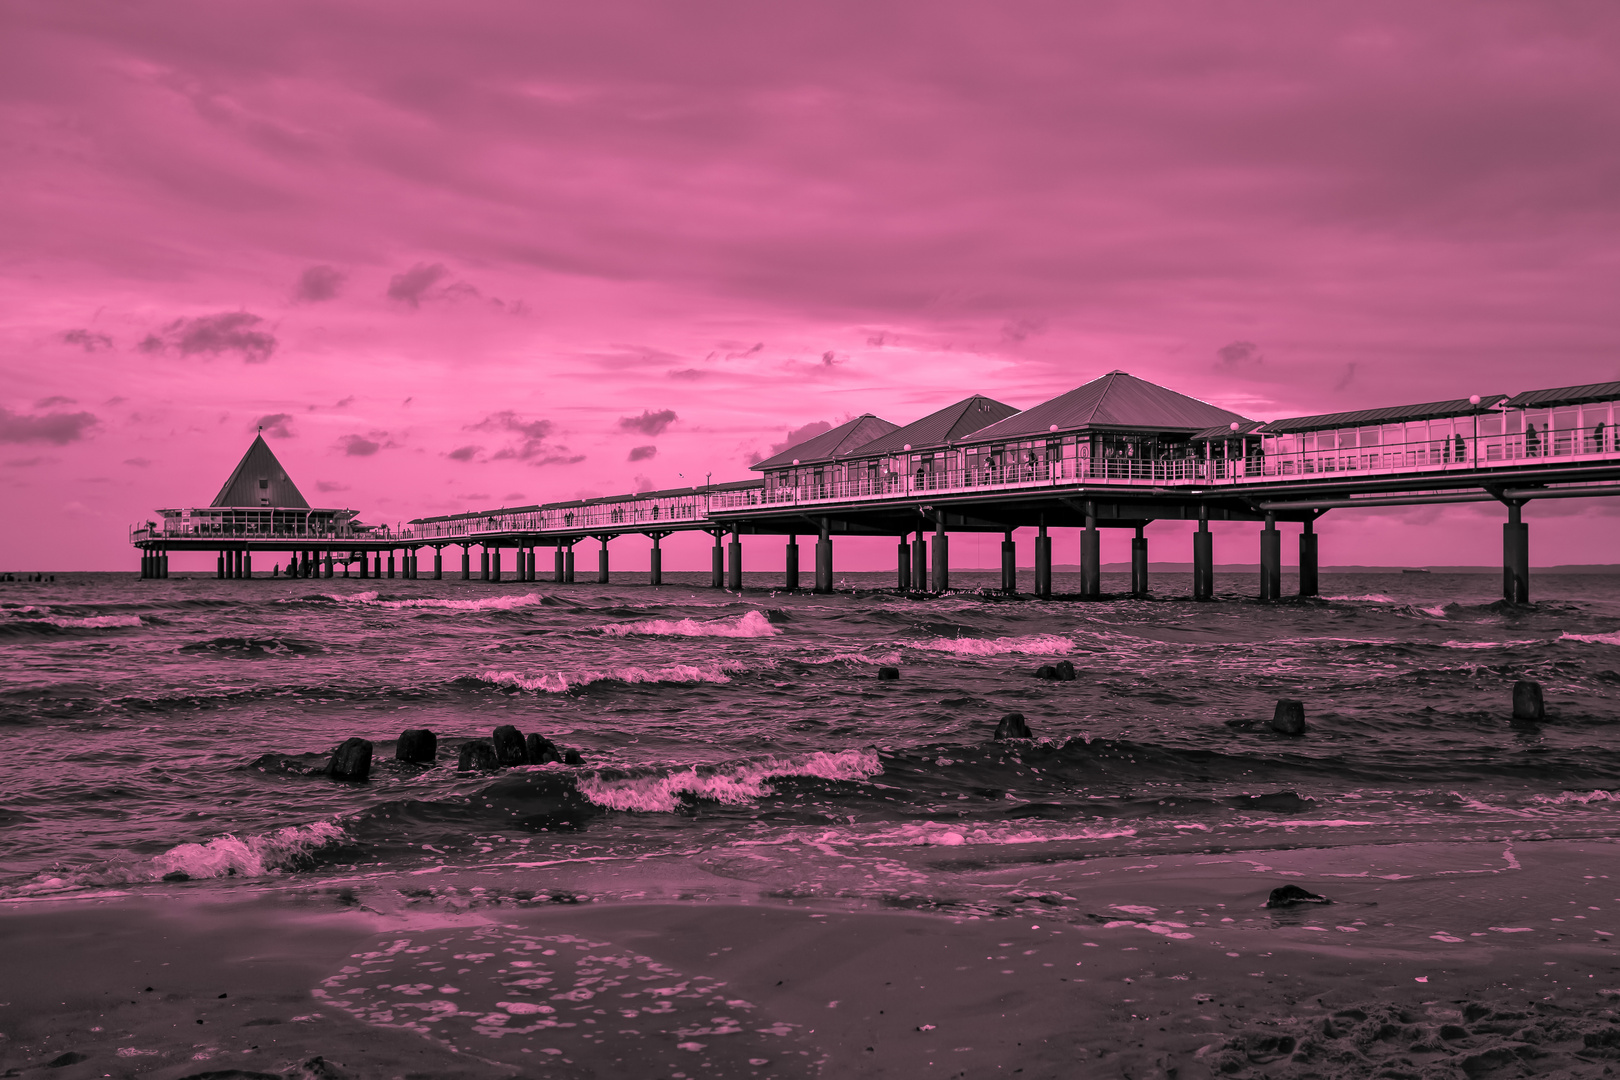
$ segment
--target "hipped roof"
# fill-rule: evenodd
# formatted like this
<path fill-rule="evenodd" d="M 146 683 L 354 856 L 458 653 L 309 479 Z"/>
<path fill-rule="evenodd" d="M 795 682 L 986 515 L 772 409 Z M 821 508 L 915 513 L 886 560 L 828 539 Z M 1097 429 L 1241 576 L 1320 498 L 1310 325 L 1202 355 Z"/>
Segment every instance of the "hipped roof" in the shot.
<path fill-rule="evenodd" d="M 762 470 L 790 466 L 796 460 L 803 464 L 828 461 L 836 457 L 846 456 L 856 448 L 897 429 L 897 425 L 870 414 L 863 414 L 828 431 L 790 447 L 773 456 L 752 465 L 751 469 Z"/>
<path fill-rule="evenodd" d="M 1263 425 L 1266 434 L 1297 433 L 1352 426 L 1423 420 L 1467 415 L 1491 408 L 1503 401 L 1506 395 L 1483 395 L 1477 406 L 1468 399 L 1459 399 L 1275 420 Z"/>
<path fill-rule="evenodd" d="M 1115 371 L 973 434 L 971 442 L 1017 438 L 1060 431 L 1094 428 L 1193 433 L 1215 426 L 1247 421 L 1247 418 L 1119 371 Z"/>
<path fill-rule="evenodd" d="M 912 449 L 942 445 L 960 440 L 990 425 L 1017 414 L 1018 409 L 982 395 L 974 395 L 902 427 L 858 447 L 850 456 L 869 457 L 903 451 L 908 444 Z"/>
<path fill-rule="evenodd" d="M 260 507 L 309 509 L 310 505 L 289 477 L 286 471 L 260 434 L 256 437 L 212 503 L 211 507 Z M 260 487 L 260 480 L 268 482 L 266 487 Z"/>
<path fill-rule="evenodd" d="M 1564 406 L 1596 401 L 1620 400 L 1620 382 L 1603 383 L 1528 391 L 1518 394 L 1505 402 L 1506 406 L 1515 408 Z"/>

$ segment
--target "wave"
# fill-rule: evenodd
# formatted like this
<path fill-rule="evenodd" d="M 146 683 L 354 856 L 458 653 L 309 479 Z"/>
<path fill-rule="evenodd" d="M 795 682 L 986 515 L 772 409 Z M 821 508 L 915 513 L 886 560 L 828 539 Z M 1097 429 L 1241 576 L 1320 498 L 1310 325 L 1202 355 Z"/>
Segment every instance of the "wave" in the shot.
<path fill-rule="evenodd" d="M 485 597 L 472 599 L 422 598 L 402 599 L 382 599 L 376 590 L 350 594 L 322 594 L 340 603 L 351 603 L 397 610 L 414 609 L 431 609 L 461 611 L 503 611 L 548 605 L 548 598 L 541 593 L 529 593 L 518 595 Z"/>
<path fill-rule="evenodd" d="M 9 620 L 0 624 L 0 635 L 17 636 L 31 634 L 57 634 L 74 631 L 140 628 L 145 625 L 141 617 L 136 615 L 103 615 L 78 617 L 50 615 L 42 617 L 31 617 Z"/>
<path fill-rule="evenodd" d="M 883 765 L 875 751 L 869 749 L 814 753 L 797 756 L 777 756 L 751 761 L 715 766 L 694 766 L 681 769 L 629 775 L 604 773 L 578 777 L 576 790 L 590 802 L 610 810 L 666 813 L 676 811 L 684 798 L 732 804 L 744 804 L 775 794 L 768 781 L 790 777 L 808 777 L 832 780 L 863 780 L 883 772 Z"/>
<path fill-rule="evenodd" d="M 1620 802 L 1620 792 L 1603 790 L 1586 791 L 1565 791 L 1556 796 L 1542 795 L 1531 795 L 1529 802 L 1546 805 L 1587 805 L 1595 803 L 1607 803 Z"/>
<path fill-rule="evenodd" d="M 1335 602 L 1349 602 L 1395 604 L 1399 602 L 1387 595 L 1378 593 L 1369 593 L 1357 595 L 1327 595 L 1319 598 L 1324 601 Z"/>
<path fill-rule="evenodd" d="M 600 627 L 599 632 L 607 636 L 618 637 L 637 635 L 683 637 L 715 637 L 758 638 L 775 636 L 782 633 L 763 612 L 752 610 L 736 617 L 702 621 L 690 618 L 677 620 L 653 619 Z"/>
<path fill-rule="evenodd" d="M 941 638 L 917 642 L 906 642 L 907 647 L 930 651 L 945 652 L 961 656 L 988 656 L 1010 654 L 1048 655 L 1071 652 L 1075 647 L 1074 640 L 1058 635 L 1045 634 L 1021 637 L 975 638 Z"/>
<path fill-rule="evenodd" d="M 534 676 L 490 670 L 456 680 L 460 684 L 474 683 L 549 693 L 567 693 L 598 683 L 610 682 L 628 684 L 655 683 L 701 683 L 724 684 L 731 682 L 729 672 L 745 671 L 745 665 L 718 663 L 704 666 L 677 664 L 649 669 L 631 666 L 615 668 L 605 671 L 559 672 Z"/>
<path fill-rule="evenodd" d="M 1596 634 L 1580 634 L 1565 632 L 1561 634 L 1559 640 L 1568 640 L 1595 644 L 1620 645 L 1620 630 L 1615 632 Z"/>
<path fill-rule="evenodd" d="M 203 642 L 197 642 L 181 646 L 176 652 L 188 655 L 233 658 L 253 658 L 304 655 L 326 652 L 326 647 L 317 642 L 294 638 L 219 637 Z"/>

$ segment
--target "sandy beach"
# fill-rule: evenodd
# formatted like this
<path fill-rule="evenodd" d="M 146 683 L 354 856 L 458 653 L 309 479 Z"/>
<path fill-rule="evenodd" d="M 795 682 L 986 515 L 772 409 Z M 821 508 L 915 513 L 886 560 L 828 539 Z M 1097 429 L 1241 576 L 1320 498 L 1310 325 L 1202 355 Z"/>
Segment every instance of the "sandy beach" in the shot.
<path fill-rule="evenodd" d="M 802 1077 L 1291 1077 L 1604 1076 L 1620 1064 L 1620 968 L 1612 935 L 1620 931 L 1614 844 L 1590 842 L 1406 845 L 1072 862 L 1057 850 L 968 874 L 984 896 L 974 915 L 873 907 L 859 900 L 769 895 L 677 864 L 486 869 L 356 879 L 353 885 L 315 889 L 246 887 L 9 904 L 0 915 L 6 947 L 0 958 L 0 1056 L 8 1075 L 187 1077 L 313 1076 Z M 1334 902 L 1265 909 L 1271 889 L 1293 882 Z M 644 885 L 640 899 L 594 899 L 630 884 Z"/>

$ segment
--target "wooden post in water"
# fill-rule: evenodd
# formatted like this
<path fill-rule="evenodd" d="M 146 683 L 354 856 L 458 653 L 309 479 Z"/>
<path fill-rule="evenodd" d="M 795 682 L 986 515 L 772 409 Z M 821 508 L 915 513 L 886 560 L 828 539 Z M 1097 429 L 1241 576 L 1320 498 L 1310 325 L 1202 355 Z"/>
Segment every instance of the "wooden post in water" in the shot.
<path fill-rule="evenodd" d="M 1264 601 L 1273 601 L 1280 598 L 1280 577 L 1281 573 L 1280 534 L 1276 527 L 1276 521 L 1274 513 L 1268 513 L 1260 537 L 1261 547 L 1260 556 L 1260 599 Z"/>
<path fill-rule="evenodd" d="M 1314 517 L 1306 517 L 1299 542 L 1299 596 L 1319 596 L 1318 551 L 1318 537 L 1314 530 Z"/>
<path fill-rule="evenodd" d="M 1146 598 L 1149 593 L 1148 568 L 1148 542 L 1144 535 L 1145 526 L 1140 524 L 1136 526 L 1136 534 L 1131 543 L 1131 594 L 1138 598 Z"/>
<path fill-rule="evenodd" d="M 1096 599 L 1100 597 L 1100 539 L 1094 514 L 1087 513 L 1085 520 L 1085 527 L 1081 537 L 1081 594 L 1083 599 Z"/>
<path fill-rule="evenodd" d="M 1511 603 L 1520 604 L 1529 602 L 1529 568 L 1528 525 L 1522 521 L 1521 513 L 1523 502 L 1519 500 L 1504 500 L 1508 508 L 1508 521 L 1503 527 L 1504 573 L 1504 599 Z"/>
<path fill-rule="evenodd" d="M 1208 528 L 1207 510 L 1200 508 L 1199 528 L 1193 537 L 1193 600 L 1198 601 L 1210 601 L 1213 597 L 1213 562 L 1212 535 Z"/>

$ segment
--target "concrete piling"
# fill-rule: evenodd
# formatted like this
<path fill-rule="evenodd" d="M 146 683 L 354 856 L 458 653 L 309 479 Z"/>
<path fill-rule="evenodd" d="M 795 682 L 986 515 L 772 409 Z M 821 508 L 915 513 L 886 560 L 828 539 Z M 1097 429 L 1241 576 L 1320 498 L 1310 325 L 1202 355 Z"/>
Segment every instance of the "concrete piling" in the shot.
<path fill-rule="evenodd" d="M 1520 604 L 1529 602 L 1529 560 L 1528 525 L 1522 521 L 1522 501 L 1507 501 L 1509 520 L 1503 527 L 1504 599 L 1510 603 Z"/>
<path fill-rule="evenodd" d="M 911 587 L 920 592 L 926 589 L 928 580 L 928 547 L 925 531 L 920 527 L 911 546 L 912 555 Z"/>
<path fill-rule="evenodd" d="M 727 546 L 727 589 L 736 592 L 740 592 L 742 588 L 742 546 L 740 542 L 740 528 L 734 527 L 731 534 L 731 538 Z"/>
<path fill-rule="evenodd" d="M 443 576 L 443 549 L 441 545 L 434 548 L 433 567 L 433 576 L 434 580 L 442 580 Z"/>
<path fill-rule="evenodd" d="M 1213 556 L 1212 535 L 1209 530 L 1207 518 L 1201 510 L 1198 530 L 1193 537 L 1193 600 L 1198 601 L 1210 601 L 1213 597 Z"/>
<path fill-rule="evenodd" d="M 1520 680 L 1515 682 L 1512 692 L 1512 715 L 1514 720 L 1524 720 L 1539 721 L 1545 719 L 1545 709 L 1542 688 L 1538 682 Z"/>
<path fill-rule="evenodd" d="M 610 568 L 608 542 L 608 536 L 598 537 L 600 545 L 598 563 L 598 584 L 610 584 Z"/>
<path fill-rule="evenodd" d="M 833 590 L 833 562 L 832 543 L 829 524 L 826 519 L 822 519 L 820 532 L 815 551 L 815 592 L 819 594 L 830 594 Z"/>
<path fill-rule="evenodd" d="M 1303 524 L 1303 528 L 1299 541 L 1299 596 L 1319 596 L 1318 551 L 1318 537 L 1314 530 L 1314 520 L 1308 517 Z"/>
<path fill-rule="evenodd" d="M 796 535 L 789 534 L 785 547 L 784 558 L 784 589 L 788 591 L 796 591 L 800 588 L 799 573 L 799 548 Z"/>
<path fill-rule="evenodd" d="M 1050 599 L 1052 592 L 1052 538 L 1048 534 L 1046 526 L 1041 524 L 1035 542 L 1034 573 L 1034 590 L 1037 597 L 1043 599 Z"/>
<path fill-rule="evenodd" d="M 564 548 L 564 583 L 569 584 L 575 583 L 575 555 L 572 542 Z"/>
<path fill-rule="evenodd" d="M 722 589 L 725 583 L 724 562 L 724 553 L 721 538 L 724 534 L 718 530 L 714 530 L 709 532 L 713 539 L 713 544 L 711 550 L 711 588 Z"/>
<path fill-rule="evenodd" d="M 1276 527 L 1275 515 L 1268 512 L 1260 537 L 1260 599 L 1264 601 L 1273 601 L 1280 598 L 1281 557 L 1280 533 Z"/>
<path fill-rule="evenodd" d="M 1004 535 L 1004 539 L 1001 545 L 1001 591 L 1008 595 L 1016 594 L 1017 589 L 1016 568 L 1016 545 L 1013 539 L 1013 530 L 1007 530 Z"/>
<path fill-rule="evenodd" d="M 910 546 L 907 540 L 907 536 L 902 536 L 898 542 L 897 553 L 897 568 L 896 587 L 899 592 L 908 592 L 911 586 L 910 577 Z"/>
<path fill-rule="evenodd" d="M 932 591 L 938 594 L 943 594 L 949 590 L 949 575 L 948 538 L 942 516 L 937 520 L 934 539 Z"/>
<path fill-rule="evenodd" d="M 464 543 L 461 547 L 460 568 L 460 579 L 465 581 L 471 579 L 470 554 L 470 545 Z"/>
<path fill-rule="evenodd" d="M 1145 537 L 1143 525 L 1137 525 L 1136 534 L 1131 543 L 1131 594 L 1138 598 L 1146 598 L 1149 593 L 1148 570 L 1148 542 Z"/>
<path fill-rule="evenodd" d="M 1081 596 L 1085 599 L 1096 599 L 1100 597 L 1100 539 L 1095 517 L 1088 513 L 1085 519 L 1085 527 L 1081 537 Z"/>
<path fill-rule="evenodd" d="M 486 546 L 481 548 L 480 557 L 480 575 L 479 579 L 486 582 L 489 580 L 490 558 L 490 549 Z"/>
<path fill-rule="evenodd" d="M 553 565 L 553 583 L 560 584 L 565 582 L 564 549 L 560 544 L 554 549 Z"/>

